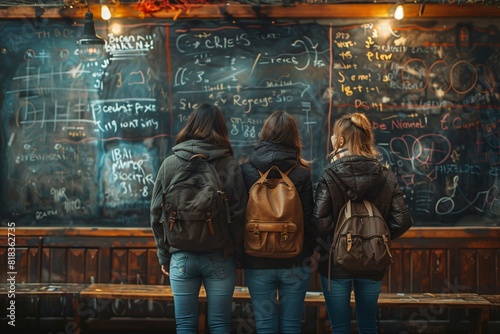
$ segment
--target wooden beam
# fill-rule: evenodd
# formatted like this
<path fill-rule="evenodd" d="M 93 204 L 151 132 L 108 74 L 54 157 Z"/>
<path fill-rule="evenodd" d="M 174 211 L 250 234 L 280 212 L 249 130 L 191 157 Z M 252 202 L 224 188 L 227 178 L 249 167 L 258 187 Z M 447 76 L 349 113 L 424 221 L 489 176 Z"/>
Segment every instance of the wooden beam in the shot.
<path fill-rule="evenodd" d="M 143 13 L 136 9 L 135 5 L 124 5 L 110 6 L 113 18 L 156 19 L 252 19 L 259 18 L 282 19 L 353 19 L 390 18 L 389 10 L 392 4 L 361 4 L 297 4 L 296 6 L 286 7 L 278 5 L 262 5 L 258 6 L 246 5 L 204 5 L 194 6 L 189 9 L 178 9 L 166 10 L 150 13 Z M 405 18 L 471 18 L 476 17 L 487 18 L 500 17 L 500 7 L 471 4 L 456 5 L 444 4 L 430 4 L 426 5 L 414 4 L 405 4 Z M 52 7 L 48 8 L 28 6 L 14 6 L 0 10 L 0 19 L 12 19 L 33 18 L 37 17 L 54 19 L 61 18 L 83 19 L 87 9 L 66 7 L 56 8 Z M 100 19 L 100 5 L 92 5 L 91 9 L 95 19 Z"/>
<path fill-rule="evenodd" d="M 122 237 L 139 238 L 143 237 L 152 238 L 152 232 L 150 228 L 126 228 L 102 227 L 98 228 L 94 227 L 46 227 L 42 228 L 18 227 L 16 230 L 16 236 L 21 237 L 54 237 L 58 236 L 93 237 Z M 400 238 L 409 239 L 423 239 L 428 238 L 441 239 L 470 239 L 479 238 L 496 239 L 500 240 L 500 229 L 497 227 L 484 227 L 463 226 L 459 227 L 413 227 Z M 7 228 L 0 228 L 1 231 Z"/>

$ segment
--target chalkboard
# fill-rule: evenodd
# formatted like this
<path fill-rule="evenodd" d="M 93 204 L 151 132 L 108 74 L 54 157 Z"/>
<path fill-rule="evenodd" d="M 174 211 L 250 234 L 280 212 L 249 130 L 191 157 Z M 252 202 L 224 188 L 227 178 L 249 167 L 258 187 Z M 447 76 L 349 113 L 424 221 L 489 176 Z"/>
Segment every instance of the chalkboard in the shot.
<path fill-rule="evenodd" d="M 231 141 L 237 156 L 242 159 L 250 154 L 259 132 L 267 116 L 274 110 L 283 109 L 293 114 L 301 125 L 305 145 L 304 149 L 307 159 L 314 160 L 319 153 L 324 158 L 323 143 L 323 125 L 327 120 L 325 109 L 328 103 L 328 89 L 331 85 L 330 64 L 329 31 L 320 25 L 312 24 L 274 24 L 270 22 L 252 22 L 239 25 L 222 25 L 218 22 L 192 22 L 187 26 L 172 26 L 169 33 L 171 53 L 177 55 L 172 61 L 171 83 L 174 126 L 174 133 L 184 126 L 189 111 L 196 105 L 204 101 L 210 101 L 220 107 L 226 113 Z"/>
<path fill-rule="evenodd" d="M 74 26 L 73 22 L 33 21 L 2 22 L 2 68 L 2 114 L 2 220 L 15 220 L 19 226 L 42 226 L 46 225 L 73 226 L 148 226 L 150 197 L 159 164 L 170 148 L 172 134 L 164 130 L 169 126 L 166 90 L 165 47 L 165 25 L 135 24 L 123 25 L 123 32 L 106 34 L 107 57 L 95 62 L 82 62 L 77 54 L 76 41 L 82 31 L 82 26 Z"/>
<path fill-rule="evenodd" d="M 336 118 L 344 112 L 363 111 L 371 119 L 383 160 L 398 176 L 417 226 L 499 225 L 500 206 L 498 197 L 500 102 L 500 39 L 498 23 L 484 19 L 464 22 L 455 20 L 371 21 L 348 20 L 294 22 L 263 20 L 176 20 L 116 20 L 108 25 L 97 25 L 98 32 L 106 41 L 106 56 L 95 62 L 87 63 L 80 60 L 75 43 L 82 30 L 81 24 L 62 20 L 0 21 L 1 64 L 1 176 L 0 209 L 2 224 L 15 220 L 17 226 L 87 226 L 149 227 L 149 206 L 154 180 L 162 160 L 171 153 L 175 136 L 184 125 L 190 112 L 201 102 L 215 103 L 224 112 L 236 157 L 243 162 L 251 152 L 265 119 L 273 110 L 282 109 L 294 115 L 299 122 L 306 158 L 313 161 L 313 179 L 315 183 L 328 162 L 326 156 L 331 149 L 329 134 Z"/>

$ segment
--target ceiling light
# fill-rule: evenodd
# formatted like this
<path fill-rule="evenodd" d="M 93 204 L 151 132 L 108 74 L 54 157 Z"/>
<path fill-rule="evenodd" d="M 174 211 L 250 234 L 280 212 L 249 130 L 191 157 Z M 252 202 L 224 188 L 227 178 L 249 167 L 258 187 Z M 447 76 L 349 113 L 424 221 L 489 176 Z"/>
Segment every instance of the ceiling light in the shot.
<path fill-rule="evenodd" d="M 103 56 L 104 50 L 105 41 L 95 34 L 95 25 L 93 19 L 93 15 L 90 9 L 90 3 L 88 3 L 88 10 L 85 15 L 83 36 L 77 41 L 78 47 L 78 53 L 82 60 L 87 61 L 94 61 Z"/>
<path fill-rule="evenodd" d="M 101 18 L 104 20 L 109 20 L 111 17 L 112 16 L 109 8 L 107 4 L 107 0 L 102 0 L 100 1 L 101 5 Z"/>
<path fill-rule="evenodd" d="M 396 20 L 400 20 L 404 18 L 404 9 L 402 4 L 398 4 L 395 9 L 394 12 L 394 17 Z"/>

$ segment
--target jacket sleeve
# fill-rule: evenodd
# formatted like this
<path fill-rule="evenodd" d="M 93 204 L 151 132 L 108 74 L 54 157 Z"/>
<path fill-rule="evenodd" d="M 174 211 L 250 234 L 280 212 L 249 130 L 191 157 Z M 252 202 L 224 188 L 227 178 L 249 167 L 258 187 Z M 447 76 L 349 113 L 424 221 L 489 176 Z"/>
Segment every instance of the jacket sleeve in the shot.
<path fill-rule="evenodd" d="M 165 239 L 162 222 L 161 222 L 163 210 L 162 209 L 162 196 L 167 183 L 166 177 L 167 169 L 167 160 L 164 160 L 158 172 L 154 185 L 150 209 L 150 221 L 153 234 L 157 248 L 157 253 L 160 265 L 165 265 L 168 267 L 170 263 L 171 254 L 169 252 L 169 246 Z"/>
<path fill-rule="evenodd" d="M 229 228 L 234 250 L 234 256 L 237 267 L 241 267 L 241 262 L 244 251 L 244 232 L 246 207 L 248 199 L 248 196 L 240 167 L 235 159 L 231 158 L 228 167 L 228 174 L 230 177 L 229 183 L 226 188 L 229 199 L 231 223 Z"/>
<path fill-rule="evenodd" d="M 318 182 L 316 189 L 314 200 L 314 207 L 312 217 L 312 225 L 313 229 L 316 234 L 316 237 L 318 237 L 331 234 L 334 228 L 333 224 L 334 218 L 333 220 L 334 215 L 332 202 L 332 198 L 329 185 L 323 175 Z"/>
<path fill-rule="evenodd" d="M 413 220 L 408 210 L 406 205 L 404 196 L 402 192 L 399 184 L 395 176 L 391 176 L 395 179 L 392 198 L 391 207 L 391 212 L 390 217 L 388 221 L 388 225 L 391 232 L 391 239 L 395 239 L 399 237 L 405 233 L 409 229 L 410 229 L 413 223 Z"/>

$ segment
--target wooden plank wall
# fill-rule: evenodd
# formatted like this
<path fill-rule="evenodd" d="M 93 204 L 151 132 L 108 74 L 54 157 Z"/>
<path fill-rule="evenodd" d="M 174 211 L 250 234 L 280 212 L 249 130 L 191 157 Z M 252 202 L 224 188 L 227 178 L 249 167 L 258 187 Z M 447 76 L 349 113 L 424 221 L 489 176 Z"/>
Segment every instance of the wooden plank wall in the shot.
<path fill-rule="evenodd" d="M 90 283 L 92 277 L 95 282 L 158 284 L 164 282 L 159 269 L 153 237 L 148 229 L 34 229 L 16 229 L 16 262 L 18 282 L 57 282 Z M 481 294 L 500 294 L 500 228 L 413 228 L 407 234 L 393 242 L 395 261 L 384 281 L 384 290 L 388 292 L 442 292 L 457 289 L 463 292 L 475 292 Z M 3 229 L 0 250 L 0 267 L 7 268 L 7 231 Z M 6 272 L 0 270 L 0 279 L 6 281 Z"/>
<path fill-rule="evenodd" d="M 169 284 L 168 279 L 160 273 L 153 237 L 148 229 L 26 229 L 16 229 L 16 282 L 122 283 L 143 284 Z M 384 279 L 383 288 L 385 292 L 472 292 L 482 294 L 500 294 L 500 228 L 413 228 L 407 234 L 393 242 L 395 262 Z M 122 305 L 118 302 L 109 306 L 105 312 L 111 317 L 122 316 L 136 320 L 148 312 L 153 312 L 158 319 L 173 318 L 173 305 L 166 303 L 159 305 Z M 61 301 L 45 300 L 41 305 L 41 316 L 49 318 L 62 315 L 71 317 L 72 311 L 70 305 L 61 305 Z M 385 321 L 403 323 L 416 316 L 415 311 L 384 310 L 379 314 Z M 3 228 L 0 247 L 0 268 L 7 268 L 7 231 Z M 316 321 L 306 325 L 328 327 L 324 310 L 317 312 L 311 309 L 307 318 L 317 317 Z M 451 318 L 468 319 L 463 310 L 432 316 L 437 324 L 441 320 L 447 321 Z M 33 299 L 19 304 L 23 311 L 31 316 L 36 313 Z M 250 319 L 248 307 L 244 305 L 237 305 L 238 319 Z M 317 273 L 311 282 L 310 290 L 321 290 Z M 498 324 L 500 320 L 498 312 L 490 314 L 490 321 Z M 0 273 L 0 280 L 5 282 L 8 276 L 3 269 Z M 240 270 L 237 285 L 245 284 Z M 151 319 L 151 327 L 157 326 L 156 319 Z"/>

